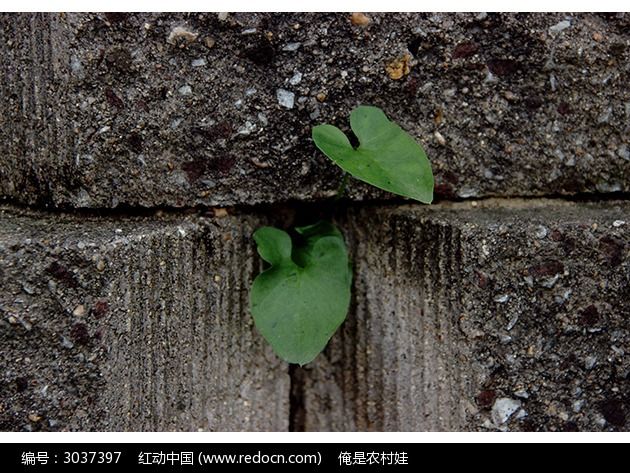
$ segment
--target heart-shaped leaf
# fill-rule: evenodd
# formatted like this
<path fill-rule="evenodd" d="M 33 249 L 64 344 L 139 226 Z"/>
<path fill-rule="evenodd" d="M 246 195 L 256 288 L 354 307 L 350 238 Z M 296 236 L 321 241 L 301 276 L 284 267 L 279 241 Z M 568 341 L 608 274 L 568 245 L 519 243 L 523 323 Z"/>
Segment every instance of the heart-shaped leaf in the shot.
<path fill-rule="evenodd" d="M 395 123 L 389 120 L 380 108 L 369 106 L 359 106 L 351 112 L 350 123 L 352 130 L 360 142 L 360 146 L 354 149 L 345 134 L 335 126 L 325 124 L 314 127 L 312 133 L 313 140 L 318 148 L 339 166 L 356 178 L 387 191 L 417 200 L 424 203 L 432 203 L 434 183 L 431 166 L 423 149 L 413 138 Z"/>
<path fill-rule="evenodd" d="M 302 245 L 294 247 L 291 238 L 285 231 L 270 227 L 261 227 L 254 234 L 260 256 L 272 266 L 256 277 L 250 292 L 251 311 L 257 328 L 279 356 L 286 361 L 303 365 L 313 360 L 325 347 L 331 337 L 344 320 L 349 307 L 352 277 L 346 247 L 341 233 L 330 223 L 322 222 L 311 226 L 295 228 L 304 241 Z"/>

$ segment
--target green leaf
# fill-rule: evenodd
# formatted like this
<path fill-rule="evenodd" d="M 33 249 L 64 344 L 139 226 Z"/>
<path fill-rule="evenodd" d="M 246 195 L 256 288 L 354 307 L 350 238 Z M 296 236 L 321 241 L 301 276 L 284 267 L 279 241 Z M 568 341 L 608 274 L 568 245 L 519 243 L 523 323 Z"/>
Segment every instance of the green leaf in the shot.
<path fill-rule="evenodd" d="M 430 164 L 424 151 L 414 139 L 394 122 L 390 121 L 379 108 L 370 106 L 359 106 L 351 112 L 350 122 L 352 130 L 360 142 L 360 146 L 355 150 L 344 133 L 332 125 L 319 125 L 313 128 L 312 137 L 317 147 L 336 164 L 356 178 L 387 191 L 429 204 L 433 199 L 433 190 L 434 182 Z"/>
<path fill-rule="evenodd" d="M 253 234 L 260 254 L 271 266 L 256 277 L 250 292 L 251 311 L 257 328 L 279 356 L 286 361 L 303 365 L 313 360 L 325 347 L 331 337 L 346 317 L 350 301 L 352 275 L 345 243 L 339 230 L 330 223 L 322 222 L 314 225 L 296 228 L 304 243 L 293 248 L 292 240 L 286 232 L 272 227 L 262 227 Z"/>

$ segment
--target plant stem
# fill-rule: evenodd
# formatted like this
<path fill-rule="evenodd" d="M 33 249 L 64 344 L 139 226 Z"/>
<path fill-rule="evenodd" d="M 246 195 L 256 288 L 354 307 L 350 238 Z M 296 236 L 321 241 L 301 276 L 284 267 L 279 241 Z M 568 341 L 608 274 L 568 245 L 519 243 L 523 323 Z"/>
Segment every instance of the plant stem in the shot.
<path fill-rule="evenodd" d="M 344 174 L 340 184 L 337 190 L 337 192 L 334 200 L 338 200 L 342 198 L 345 192 L 348 179 L 348 175 L 349 176 L 347 172 L 344 172 Z"/>

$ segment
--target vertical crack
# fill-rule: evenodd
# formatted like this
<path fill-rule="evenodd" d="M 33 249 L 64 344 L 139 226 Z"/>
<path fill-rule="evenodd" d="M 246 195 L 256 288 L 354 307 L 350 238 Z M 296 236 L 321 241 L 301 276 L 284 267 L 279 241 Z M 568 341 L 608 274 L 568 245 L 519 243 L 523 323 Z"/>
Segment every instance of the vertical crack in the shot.
<path fill-rule="evenodd" d="M 301 367 L 294 364 L 289 365 L 290 386 L 289 401 L 290 405 L 289 414 L 289 432 L 301 432 L 305 431 L 305 417 L 304 392 L 304 386 L 305 370 Z"/>

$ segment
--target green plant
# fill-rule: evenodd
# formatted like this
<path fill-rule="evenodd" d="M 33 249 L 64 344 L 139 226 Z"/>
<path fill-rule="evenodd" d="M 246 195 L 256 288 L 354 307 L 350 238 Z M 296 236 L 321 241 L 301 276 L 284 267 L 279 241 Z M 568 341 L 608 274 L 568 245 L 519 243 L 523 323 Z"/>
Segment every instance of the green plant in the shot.
<path fill-rule="evenodd" d="M 295 228 L 296 234 L 295 243 L 287 232 L 271 227 L 261 227 L 253 234 L 261 257 L 270 266 L 256 277 L 250 292 L 250 304 L 256 327 L 280 357 L 286 361 L 303 365 L 313 360 L 324 348 L 347 314 L 351 294 L 352 274 L 347 251 L 341 232 L 330 222 L 320 222 L 313 225 Z M 430 164 L 422 147 L 377 107 L 359 106 L 351 113 L 350 125 L 360 144 L 355 149 L 344 133 L 332 125 L 319 125 L 313 128 L 312 136 L 316 146 L 342 169 L 356 178 L 385 190 L 429 204 L 433 197 L 433 177 Z"/>

